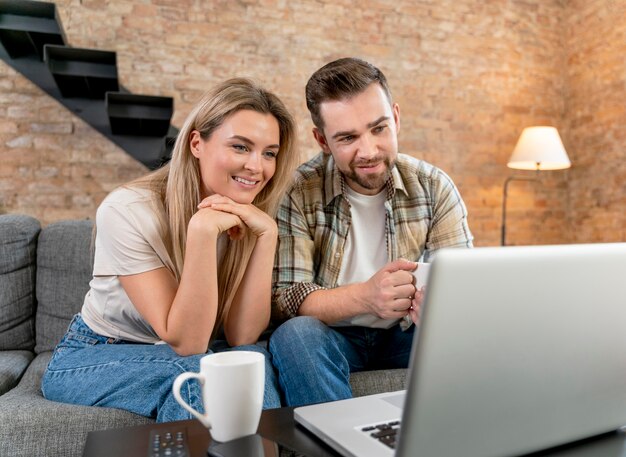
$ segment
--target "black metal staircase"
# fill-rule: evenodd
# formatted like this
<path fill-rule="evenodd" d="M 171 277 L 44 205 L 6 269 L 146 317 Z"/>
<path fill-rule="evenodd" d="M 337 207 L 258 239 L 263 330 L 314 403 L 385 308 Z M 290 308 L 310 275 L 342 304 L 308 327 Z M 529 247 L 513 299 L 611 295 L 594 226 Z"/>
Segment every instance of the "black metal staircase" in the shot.
<path fill-rule="evenodd" d="M 68 47 L 54 3 L 26 0 L 0 0 L 0 56 L 5 62 L 27 78 L 133 157 L 151 169 L 157 168 L 169 160 L 172 146 L 178 130 L 170 124 L 173 111 L 173 98 L 131 94 L 119 84 L 115 52 L 100 50 Z"/>

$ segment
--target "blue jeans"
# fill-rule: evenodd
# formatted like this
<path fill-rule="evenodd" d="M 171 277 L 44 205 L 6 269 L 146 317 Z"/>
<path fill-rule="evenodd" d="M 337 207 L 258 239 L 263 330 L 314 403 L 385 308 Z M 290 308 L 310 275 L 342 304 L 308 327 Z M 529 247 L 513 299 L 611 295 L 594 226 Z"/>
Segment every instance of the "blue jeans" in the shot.
<path fill-rule="evenodd" d="M 288 407 L 351 398 L 352 392 L 349 382 L 350 373 L 372 369 L 407 368 L 409 359 L 415 326 L 403 332 L 398 325 L 388 329 L 380 329 L 361 327 L 330 327 L 315 318 L 304 316 L 298 316 L 287 321 L 277 328 L 271 336 L 269 347 L 273 362 L 277 370 L 279 383 L 284 395 L 284 402 Z"/>
<path fill-rule="evenodd" d="M 191 415 L 178 404 L 172 393 L 173 380 L 180 374 L 188 371 L 199 372 L 201 359 L 205 354 L 180 357 L 168 344 L 138 344 L 102 336 L 92 331 L 77 313 L 71 322 L 67 332 L 55 349 L 42 381 L 42 391 L 46 399 L 66 403 L 124 409 L 140 415 L 155 418 L 159 422 L 190 419 Z M 248 350 L 266 354 L 264 409 L 280 407 L 280 395 L 277 388 L 277 382 L 269 354 L 262 346 L 252 345 L 230 348 L 222 342 L 217 342 L 208 353 L 226 350 Z M 196 380 L 190 380 L 181 391 L 181 396 L 194 409 L 203 412 L 201 389 Z"/>

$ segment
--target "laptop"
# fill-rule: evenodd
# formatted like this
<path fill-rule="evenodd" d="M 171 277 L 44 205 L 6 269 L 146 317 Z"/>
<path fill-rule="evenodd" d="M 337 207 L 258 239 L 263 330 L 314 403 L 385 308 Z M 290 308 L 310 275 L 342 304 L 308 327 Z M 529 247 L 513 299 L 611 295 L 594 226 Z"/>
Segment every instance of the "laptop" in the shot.
<path fill-rule="evenodd" d="M 421 325 L 414 338 L 406 391 L 381 394 L 295 408 L 295 420 L 345 456 L 366 457 L 371 456 L 428 457 L 448 456 L 481 457 L 523 455 L 618 429 L 626 423 L 626 243 L 461 249 L 440 250 L 430 268 Z M 391 435 L 399 427 L 399 437 L 391 445 L 371 435 Z"/>

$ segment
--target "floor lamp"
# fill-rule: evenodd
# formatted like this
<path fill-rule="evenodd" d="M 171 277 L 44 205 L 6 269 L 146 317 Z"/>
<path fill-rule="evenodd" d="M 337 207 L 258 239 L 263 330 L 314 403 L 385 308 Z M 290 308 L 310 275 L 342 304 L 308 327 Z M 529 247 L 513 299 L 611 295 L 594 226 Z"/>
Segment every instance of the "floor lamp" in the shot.
<path fill-rule="evenodd" d="M 557 170 L 569 168 L 571 164 L 556 128 L 544 126 L 525 127 L 507 164 L 508 168 L 541 171 L 548 170 Z M 510 176 L 505 181 L 503 189 L 502 212 L 501 245 L 506 246 L 506 207 L 508 188 L 511 181 L 538 181 L 534 178 Z"/>

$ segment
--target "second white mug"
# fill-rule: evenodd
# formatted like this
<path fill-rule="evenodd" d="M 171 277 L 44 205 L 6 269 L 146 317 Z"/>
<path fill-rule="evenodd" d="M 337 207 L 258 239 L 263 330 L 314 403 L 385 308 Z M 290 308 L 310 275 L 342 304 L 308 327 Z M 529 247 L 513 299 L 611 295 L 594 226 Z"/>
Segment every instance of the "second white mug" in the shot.
<path fill-rule="evenodd" d="M 415 285 L 416 289 L 420 289 L 425 286 L 426 286 L 430 268 L 430 263 L 417 262 L 417 268 L 412 272 L 416 280 Z"/>

